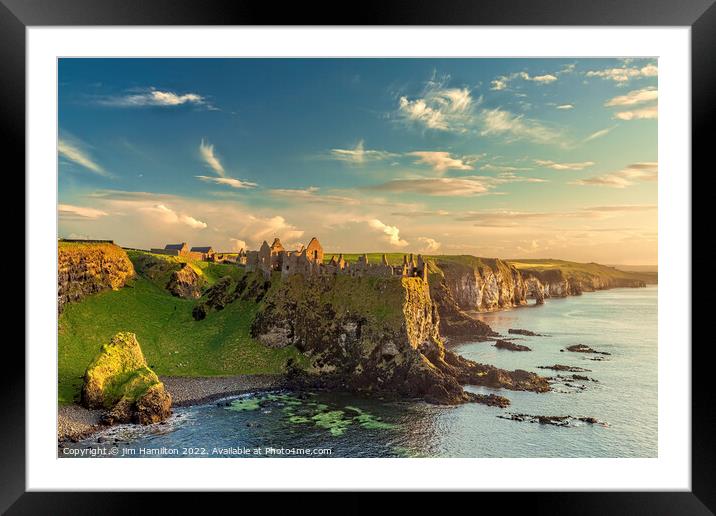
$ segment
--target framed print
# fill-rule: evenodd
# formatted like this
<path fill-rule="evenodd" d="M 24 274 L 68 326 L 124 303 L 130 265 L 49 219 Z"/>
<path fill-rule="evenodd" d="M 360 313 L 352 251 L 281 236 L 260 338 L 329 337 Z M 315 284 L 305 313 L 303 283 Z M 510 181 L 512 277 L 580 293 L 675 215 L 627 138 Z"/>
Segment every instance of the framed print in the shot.
<path fill-rule="evenodd" d="M 630 512 L 708 514 L 712 507 L 711 390 L 703 384 L 709 362 L 691 342 L 692 160 L 704 157 L 711 134 L 715 6 L 707 2 L 612 5 L 612 10 L 562 2 L 508 2 L 519 15 L 507 15 L 503 3 L 456 3 L 450 12 L 420 4 L 406 13 L 395 3 L 365 7 L 350 27 L 294 9 L 270 14 L 245 5 L 178 3 L 168 19 L 161 4 L 69 1 L 51 4 L 2 0 L 5 109 L 2 116 L 9 153 L 20 156 L 25 168 L 27 245 L 24 258 L 27 299 L 25 366 L 9 373 L 5 455 L 3 507 L 13 513 L 90 510 L 107 491 L 530 491 L 533 501 L 567 513 Z"/>

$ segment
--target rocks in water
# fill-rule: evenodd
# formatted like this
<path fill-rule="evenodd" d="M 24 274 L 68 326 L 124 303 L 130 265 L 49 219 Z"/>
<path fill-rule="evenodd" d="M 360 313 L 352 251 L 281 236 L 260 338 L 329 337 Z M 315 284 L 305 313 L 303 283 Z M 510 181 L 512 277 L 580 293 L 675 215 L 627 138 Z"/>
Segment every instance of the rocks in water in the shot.
<path fill-rule="evenodd" d="M 603 355 L 612 355 L 607 352 L 599 351 L 595 350 L 588 346 L 583 344 L 576 344 L 567 347 L 566 350 L 572 352 L 585 353 L 589 353 Z"/>
<path fill-rule="evenodd" d="M 482 404 L 504 408 L 510 405 L 510 400 L 506 397 L 493 394 L 484 395 L 484 394 L 467 393 L 469 397 L 469 401 Z"/>
<path fill-rule="evenodd" d="M 538 366 L 539 369 L 546 369 L 558 371 L 575 372 L 592 372 L 588 369 L 574 366 L 570 366 L 559 364 L 555 364 L 550 366 Z"/>
<path fill-rule="evenodd" d="M 501 414 L 497 416 L 499 418 L 522 422 L 538 423 L 544 425 L 550 425 L 564 427 L 573 427 L 577 421 L 594 425 L 608 426 L 607 423 L 598 420 L 592 417 L 559 416 L 549 416 L 511 413 L 509 414 Z"/>
<path fill-rule="evenodd" d="M 174 296 L 186 299 L 197 299 L 201 297 L 203 288 L 205 283 L 204 279 L 200 276 L 192 266 L 188 264 L 184 264 L 180 269 L 173 272 L 165 288 Z"/>
<path fill-rule="evenodd" d="M 156 423 L 169 417 L 171 413 L 171 397 L 155 373 L 148 367 L 135 334 L 127 332 L 119 332 L 108 343 L 104 344 L 85 372 L 81 397 L 82 403 L 85 407 L 92 409 L 104 408 L 108 411 L 103 418 L 103 423 L 108 424 L 134 422 L 144 424 Z"/>
<path fill-rule="evenodd" d="M 517 344 L 513 342 L 505 340 L 499 339 L 495 341 L 494 347 L 500 349 L 504 349 L 512 351 L 532 351 L 528 346 Z"/>
<path fill-rule="evenodd" d="M 526 336 L 544 336 L 544 335 L 524 329 L 512 329 L 512 328 L 507 330 L 509 334 L 514 334 Z"/>

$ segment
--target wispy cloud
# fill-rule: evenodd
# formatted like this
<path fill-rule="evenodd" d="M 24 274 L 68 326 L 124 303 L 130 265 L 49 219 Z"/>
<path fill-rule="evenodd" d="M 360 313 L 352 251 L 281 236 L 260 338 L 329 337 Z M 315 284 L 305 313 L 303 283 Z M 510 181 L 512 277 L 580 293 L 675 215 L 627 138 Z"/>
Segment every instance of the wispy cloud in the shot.
<path fill-rule="evenodd" d="M 200 106 L 212 110 L 217 109 L 209 103 L 205 96 L 195 93 L 179 93 L 167 90 L 162 90 L 152 87 L 145 90 L 112 96 L 103 97 L 97 100 L 98 104 L 114 107 L 126 107 L 131 108 L 148 107 L 152 106 L 157 107 L 172 107 L 184 105 L 191 105 Z"/>
<path fill-rule="evenodd" d="M 433 217 L 437 216 L 441 217 L 448 216 L 450 212 L 443 210 L 424 210 L 420 211 L 412 211 L 394 212 L 390 214 L 393 216 L 397 216 L 409 218 L 422 217 Z"/>
<path fill-rule="evenodd" d="M 372 219 L 368 221 L 369 226 L 373 229 L 383 233 L 387 242 L 391 245 L 397 247 L 404 247 L 410 244 L 408 242 L 400 238 L 400 230 L 395 226 L 387 225 L 377 219 Z"/>
<path fill-rule="evenodd" d="M 345 205 L 356 205 L 361 204 L 360 200 L 351 197 L 321 193 L 319 187 L 309 187 L 301 189 L 273 189 L 268 191 L 271 195 L 284 198 L 289 201 L 295 201 L 330 204 Z"/>
<path fill-rule="evenodd" d="M 616 125 L 611 127 L 602 129 L 595 132 L 584 138 L 583 142 L 585 143 L 601 137 L 605 136 L 615 128 L 616 128 Z"/>
<path fill-rule="evenodd" d="M 202 158 L 210 168 L 216 172 L 222 178 L 226 176 L 225 170 L 222 164 L 216 155 L 215 156 L 214 145 L 206 142 L 202 139 L 199 147 L 199 151 Z"/>
<path fill-rule="evenodd" d="M 556 109 L 561 110 L 569 110 L 574 109 L 574 105 L 572 104 L 561 104 L 556 106 Z"/>
<path fill-rule="evenodd" d="M 459 197 L 478 195 L 487 193 L 491 187 L 489 179 L 477 176 L 469 176 L 471 177 L 453 178 L 434 178 L 400 179 L 394 180 L 381 184 L 369 187 L 374 190 L 398 193 L 414 193 L 435 196 L 461 196 Z"/>
<path fill-rule="evenodd" d="M 378 161 L 393 158 L 400 155 L 382 150 L 365 149 L 364 140 L 360 140 L 354 149 L 341 149 L 339 148 L 331 149 L 330 154 L 330 158 L 340 161 L 346 162 L 351 164 L 358 165 L 371 161 Z"/>
<path fill-rule="evenodd" d="M 224 177 L 215 177 L 199 175 L 200 176 L 194 176 L 198 179 L 205 182 L 209 182 L 222 185 L 226 185 L 238 189 L 249 189 L 257 187 L 257 183 L 239 180 L 239 179 Z"/>
<path fill-rule="evenodd" d="M 473 170 L 474 167 L 464 158 L 460 158 L 452 157 L 450 153 L 442 151 L 414 151 L 407 154 L 417 158 L 416 163 L 422 163 L 428 165 L 437 172 L 442 174 L 449 169 L 462 170 Z"/>
<path fill-rule="evenodd" d="M 60 137 L 58 141 L 58 151 L 59 155 L 70 161 L 77 164 L 94 173 L 108 178 L 110 175 L 105 169 L 92 158 L 88 151 L 84 149 L 84 145 L 77 140 L 66 137 Z"/>
<path fill-rule="evenodd" d="M 445 86 L 448 78 L 441 80 L 434 79 L 428 82 L 422 96 L 411 99 L 407 96 L 399 97 L 398 115 L 407 122 L 421 125 L 428 129 L 444 131 L 464 132 L 471 121 L 473 108 L 480 103 L 481 99 L 476 100 L 472 98 L 470 90 L 466 88 L 449 88 Z"/>
<path fill-rule="evenodd" d="M 603 186 L 615 188 L 625 188 L 638 182 L 649 181 L 656 181 L 658 177 L 658 164 L 655 162 L 641 162 L 632 164 L 621 170 L 607 174 L 578 180 L 571 183 L 578 185 L 590 185 Z"/>
<path fill-rule="evenodd" d="M 562 138 L 562 134 L 558 131 L 547 126 L 538 121 L 529 119 L 521 115 L 516 115 L 499 108 L 483 110 L 481 116 L 482 126 L 481 135 L 505 135 L 513 139 L 525 139 L 537 143 L 555 143 L 560 142 Z"/>
<path fill-rule="evenodd" d="M 555 211 L 535 212 L 506 209 L 492 210 L 471 211 L 458 216 L 455 220 L 465 222 L 475 222 L 478 226 L 491 227 L 523 227 L 531 225 L 542 226 L 549 222 L 558 222 L 569 219 L 590 221 L 594 219 L 602 220 L 631 213 L 653 211 L 657 209 L 657 205 L 605 205 L 603 206 L 592 206 L 569 211 Z M 599 231 L 603 229 L 592 228 L 591 231 Z"/>
<path fill-rule="evenodd" d="M 589 161 L 582 162 L 564 163 L 560 163 L 549 160 L 541 160 L 538 159 L 534 160 L 536 164 L 542 167 L 560 171 L 569 170 L 582 170 L 595 164 L 595 162 Z"/>
<path fill-rule="evenodd" d="M 491 82 L 491 89 L 497 91 L 507 89 L 510 83 L 516 79 L 520 79 L 525 81 L 534 82 L 538 84 L 549 84 L 558 80 L 558 77 L 552 74 L 547 74 L 532 76 L 527 71 L 520 71 L 522 72 L 517 72 L 507 75 L 500 76 Z"/>
<path fill-rule="evenodd" d="M 98 209 L 87 207 L 64 204 L 58 204 L 58 211 L 59 217 L 65 220 L 95 220 L 101 217 L 109 215 L 106 212 Z"/>
<path fill-rule="evenodd" d="M 624 83 L 636 78 L 650 77 L 654 77 L 658 75 L 658 67 L 653 64 L 648 64 L 642 67 L 631 67 L 627 66 L 603 69 L 601 70 L 591 70 L 584 73 L 588 77 L 597 77 L 606 80 L 611 80 L 618 83 Z"/>

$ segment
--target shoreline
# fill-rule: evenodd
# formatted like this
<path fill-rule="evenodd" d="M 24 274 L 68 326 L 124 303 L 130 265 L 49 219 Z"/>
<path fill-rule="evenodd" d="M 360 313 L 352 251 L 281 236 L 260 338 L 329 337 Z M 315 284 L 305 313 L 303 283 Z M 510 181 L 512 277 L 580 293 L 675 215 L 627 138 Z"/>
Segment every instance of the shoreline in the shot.
<path fill-rule="evenodd" d="M 181 377 L 177 376 L 159 376 L 172 398 L 172 407 L 184 407 L 209 403 L 227 397 L 236 396 L 242 394 L 282 389 L 288 386 L 284 376 L 279 374 L 255 374 L 248 375 Z M 111 426 L 100 423 L 104 410 L 88 409 L 76 403 L 58 406 L 57 421 L 57 428 L 58 446 L 65 442 L 76 442 L 87 438 Z"/>

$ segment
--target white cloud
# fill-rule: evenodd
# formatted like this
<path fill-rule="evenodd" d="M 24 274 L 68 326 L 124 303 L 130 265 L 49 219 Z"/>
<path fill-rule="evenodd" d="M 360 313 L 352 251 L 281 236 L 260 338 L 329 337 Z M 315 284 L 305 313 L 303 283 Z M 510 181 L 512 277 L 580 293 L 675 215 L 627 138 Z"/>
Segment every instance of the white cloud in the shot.
<path fill-rule="evenodd" d="M 497 91 L 506 89 L 509 85 L 510 82 L 518 78 L 526 81 L 535 82 L 538 84 L 549 84 L 558 80 L 556 76 L 551 74 L 547 74 L 532 76 L 526 71 L 512 73 L 514 74 L 500 76 L 491 82 L 491 89 Z"/>
<path fill-rule="evenodd" d="M 64 138 L 60 137 L 58 141 L 58 151 L 61 156 L 97 174 L 106 177 L 110 174 L 101 166 L 97 162 L 93 160 L 87 152 L 81 148 L 81 144 Z"/>
<path fill-rule="evenodd" d="M 169 224 L 175 224 L 179 223 L 184 224 L 193 229 L 203 229 L 209 226 L 206 223 L 186 214 L 179 213 L 163 204 L 159 204 L 143 208 L 142 209 L 153 213 L 162 221 Z"/>
<path fill-rule="evenodd" d="M 577 180 L 572 183 L 578 185 L 588 185 L 605 186 L 615 188 L 625 188 L 641 181 L 656 181 L 658 177 L 658 166 L 657 162 L 641 162 L 632 164 L 621 170 L 611 173 L 599 176 Z"/>
<path fill-rule="evenodd" d="M 574 109 L 574 105 L 572 104 L 562 104 L 556 106 L 556 109 L 563 110 L 569 110 Z"/>
<path fill-rule="evenodd" d="M 227 185 L 233 188 L 240 189 L 247 189 L 254 188 L 258 186 L 256 183 L 245 181 L 233 178 L 222 177 L 198 176 L 194 176 L 201 180 L 206 182 L 210 182 L 223 185 Z"/>
<path fill-rule="evenodd" d="M 651 64 L 641 67 L 626 67 L 628 66 L 598 70 L 586 71 L 586 77 L 598 77 L 607 80 L 611 80 L 618 83 L 624 83 L 634 78 L 653 77 L 658 76 L 658 66 Z"/>
<path fill-rule="evenodd" d="M 240 239 L 234 238 L 230 238 L 232 252 L 233 251 L 247 250 L 247 245 L 245 241 Z"/>
<path fill-rule="evenodd" d="M 159 106 L 169 107 L 190 104 L 207 107 L 207 109 L 216 109 L 208 103 L 206 98 L 196 93 L 187 93 L 181 94 L 170 91 L 164 91 L 153 88 L 141 92 L 101 98 L 98 103 L 103 105 L 115 107 L 136 107 Z"/>
<path fill-rule="evenodd" d="M 330 154 L 331 158 L 353 164 L 362 164 L 369 161 L 375 161 L 387 159 L 399 156 L 396 154 L 381 150 L 377 150 L 365 149 L 364 144 L 364 140 L 360 140 L 354 149 L 331 149 Z"/>
<path fill-rule="evenodd" d="M 449 169 L 462 170 L 472 170 L 473 166 L 463 160 L 465 158 L 452 158 L 449 152 L 435 151 L 416 151 L 408 153 L 410 155 L 418 158 L 416 163 L 423 163 L 432 167 L 436 172 L 443 173 Z"/>
<path fill-rule="evenodd" d="M 566 170 L 583 170 L 583 169 L 594 165 L 595 163 L 591 161 L 580 162 L 566 163 L 559 163 L 549 160 L 534 160 L 536 164 L 543 167 L 561 171 Z"/>
<path fill-rule="evenodd" d="M 421 252 L 426 253 L 432 253 L 437 251 L 441 248 L 441 243 L 432 238 L 426 237 L 418 237 L 418 241 L 419 241 L 425 245 L 421 248 Z"/>
<path fill-rule="evenodd" d="M 399 100 L 398 114 L 407 121 L 420 124 L 429 129 L 444 131 L 452 131 L 463 132 L 470 121 L 473 107 L 481 102 L 478 98 L 477 102 L 472 98 L 469 88 L 447 88 L 444 81 L 430 80 L 427 85 L 422 97 L 411 100 L 406 96 L 401 96 Z"/>
<path fill-rule="evenodd" d="M 624 95 L 615 97 L 609 100 L 604 104 L 606 107 L 621 106 L 629 106 L 658 100 L 658 90 L 654 86 L 640 89 L 631 91 Z"/>
<path fill-rule="evenodd" d="M 526 139 L 538 143 L 552 143 L 560 139 L 561 134 L 557 131 L 550 128 L 537 121 L 528 119 L 521 115 L 515 115 L 507 111 L 497 108 L 483 110 L 481 115 L 482 127 L 481 135 L 507 135 L 513 138 L 520 139 Z"/>
<path fill-rule="evenodd" d="M 283 216 L 278 215 L 266 218 L 249 215 L 246 219 L 240 234 L 250 235 L 252 241 L 258 245 L 264 240 L 271 240 L 275 237 L 279 237 L 287 242 L 301 238 L 305 232 L 288 223 Z"/>
<path fill-rule="evenodd" d="M 206 142 L 202 139 L 199 148 L 200 154 L 202 158 L 207 164 L 210 168 L 214 170 L 220 177 L 225 177 L 225 171 L 223 166 L 218 158 L 215 154 L 214 149 L 214 145 Z"/>
<path fill-rule="evenodd" d="M 614 117 L 620 120 L 625 120 L 627 121 L 639 119 L 654 119 L 658 118 L 658 106 L 650 106 L 644 108 L 633 110 L 617 112 Z"/>
<path fill-rule="evenodd" d="M 58 204 L 58 213 L 61 218 L 67 220 L 95 220 L 101 217 L 108 215 L 107 212 L 93 208 L 64 204 Z"/>
<path fill-rule="evenodd" d="M 371 219 L 368 223 L 371 228 L 382 232 L 389 244 L 398 247 L 404 247 L 408 245 L 408 242 L 400 238 L 399 229 L 395 226 L 389 226 L 377 219 Z"/>

